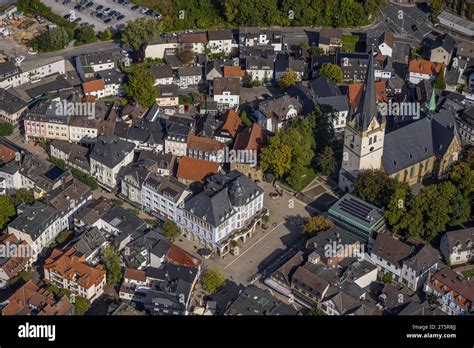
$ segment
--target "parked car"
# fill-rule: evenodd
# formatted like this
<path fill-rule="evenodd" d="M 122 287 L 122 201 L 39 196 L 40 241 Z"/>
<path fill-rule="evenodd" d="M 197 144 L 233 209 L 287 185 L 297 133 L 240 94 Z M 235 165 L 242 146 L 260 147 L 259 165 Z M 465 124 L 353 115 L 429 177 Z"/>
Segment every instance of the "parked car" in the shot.
<path fill-rule="evenodd" d="M 140 11 L 140 13 L 144 14 L 148 11 L 150 10 L 147 8 L 142 8 Z"/>
<path fill-rule="evenodd" d="M 69 19 L 71 15 L 69 14 L 67 14 L 62 17 L 65 19 Z"/>
<path fill-rule="evenodd" d="M 112 19 L 110 18 L 106 18 L 104 21 L 105 25 L 106 24 L 110 23 Z"/>
<path fill-rule="evenodd" d="M 75 19 L 74 22 L 75 23 L 79 23 L 83 20 L 81 19 L 83 18 L 79 17 Z"/>
<path fill-rule="evenodd" d="M 107 8 L 103 11 L 104 16 L 105 15 L 108 15 L 110 13 L 111 9 L 109 7 Z"/>
<path fill-rule="evenodd" d="M 35 17 L 39 24 L 41 24 L 45 23 L 45 19 L 41 16 L 40 17 L 39 15 Z"/>
<path fill-rule="evenodd" d="M 87 8 L 89 8 L 93 6 L 94 4 L 95 3 L 91 1 L 89 2 L 84 6 Z"/>
<path fill-rule="evenodd" d="M 148 10 L 148 12 L 147 10 L 145 14 L 149 16 L 153 15 L 154 11 L 152 10 Z"/>
<path fill-rule="evenodd" d="M 119 21 L 120 21 L 126 17 L 123 15 L 121 15 L 117 17 L 116 20 Z"/>
<path fill-rule="evenodd" d="M 135 5 L 132 7 L 131 8 L 132 11 L 136 11 L 139 7 L 138 5 Z"/>
<path fill-rule="evenodd" d="M 99 11 L 103 9 L 105 7 L 101 5 L 100 5 L 96 7 L 96 11 Z"/>
<path fill-rule="evenodd" d="M 416 32 L 418 29 L 416 25 L 414 23 L 411 27 L 414 32 Z"/>

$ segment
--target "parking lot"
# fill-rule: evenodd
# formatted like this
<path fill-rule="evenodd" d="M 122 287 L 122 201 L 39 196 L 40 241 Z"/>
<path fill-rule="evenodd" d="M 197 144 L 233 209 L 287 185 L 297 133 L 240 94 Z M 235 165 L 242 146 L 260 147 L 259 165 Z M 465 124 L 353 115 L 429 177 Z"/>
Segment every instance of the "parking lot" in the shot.
<path fill-rule="evenodd" d="M 78 2 L 69 2 L 64 4 L 63 0 L 42 0 L 46 5 L 52 8 L 53 11 L 59 15 L 64 16 L 71 13 L 73 11 L 76 18 L 80 18 L 81 20 L 77 20 L 78 23 L 87 23 L 94 26 L 96 31 L 102 31 L 107 28 L 119 28 L 122 26 L 126 25 L 127 22 L 135 20 L 141 17 L 149 17 L 140 11 L 143 9 L 127 1 L 123 2 L 122 0 L 99 0 L 83 1 L 82 9 L 79 10 L 74 8 L 78 5 Z M 111 11 L 120 12 L 113 17 L 110 13 L 115 14 Z M 102 18 L 97 17 L 98 13 Z M 88 4 L 92 1 L 92 5 Z M 123 14 L 123 18 L 119 16 Z M 108 9 L 110 11 L 104 11 Z"/>

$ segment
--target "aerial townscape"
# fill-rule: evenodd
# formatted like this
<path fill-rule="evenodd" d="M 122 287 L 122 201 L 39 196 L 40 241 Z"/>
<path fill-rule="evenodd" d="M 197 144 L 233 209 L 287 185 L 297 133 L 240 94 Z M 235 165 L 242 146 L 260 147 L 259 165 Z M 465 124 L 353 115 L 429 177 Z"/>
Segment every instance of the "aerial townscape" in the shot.
<path fill-rule="evenodd" d="M 474 189 L 474 1 L 294 0 L 168 0 L 0 0 L 0 314 L 5 315 L 40 315 L 325 316 L 474 315 L 474 230 L 472 206 Z"/>

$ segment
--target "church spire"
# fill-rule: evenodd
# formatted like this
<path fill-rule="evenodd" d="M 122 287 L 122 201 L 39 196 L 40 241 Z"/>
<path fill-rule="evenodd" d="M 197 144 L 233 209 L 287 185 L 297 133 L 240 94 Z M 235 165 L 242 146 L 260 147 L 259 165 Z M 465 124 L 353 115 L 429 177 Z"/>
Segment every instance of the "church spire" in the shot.
<path fill-rule="evenodd" d="M 370 125 L 372 119 L 378 115 L 378 111 L 376 103 L 376 98 L 375 79 L 373 63 L 373 50 L 369 54 L 369 61 L 362 92 L 357 110 L 356 111 L 356 120 L 355 126 L 358 131 L 366 131 Z"/>
<path fill-rule="evenodd" d="M 435 111 L 436 107 L 435 89 L 433 86 L 432 94 L 429 101 L 428 106 L 428 110 L 431 114 L 432 113 Z"/>

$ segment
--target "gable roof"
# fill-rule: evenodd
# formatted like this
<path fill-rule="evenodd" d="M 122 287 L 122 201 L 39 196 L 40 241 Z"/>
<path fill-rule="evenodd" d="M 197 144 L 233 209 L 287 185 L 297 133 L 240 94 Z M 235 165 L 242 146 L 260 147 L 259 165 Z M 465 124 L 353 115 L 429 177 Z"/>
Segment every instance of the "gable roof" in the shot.
<path fill-rule="evenodd" d="M 90 155 L 90 158 L 95 160 L 110 168 L 113 168 L 121 162 L 128 154 L 134 150 L 135 144 L 121 139 L 113 135 L 108 136 L 101 136 L 98 138 Z"/>
<path fill-rule="evenodd" d="M 237 136 L 234 145 L 233 150 L 249 150 L 258 151 L 264 144 L 266 139 L 265 134 L 262 128 L 256 123 L 252 123 L 252 125 L 243 129 Z"/>
<path fill-rule="evenodd" d="M 411 73 L 415 73 L 431 75 L 435 75 L 439 73 L 444 64 L 440 63 L 433 62 L 428 60 L 416 59 L 412 59 L 409 63 L 408 71 Z"/>
<path fill-rule="evenodd" d="M 187 150 L 194 150 L 198 151 L 216 153 L 216 152 L 225 148 L 225 144 L 217 140 L 204 137 L 194 136 L 196 135 L 190 135 L 188 138 Z"/>
<path fill-rule="evenodd" d="M 172 78 L 173 77 L 173 73 L 172 68 L 170 65 L 155 65 L 150 68 L 150 71 L 155 78 L 156 79 L 168 78 Z"/>
<path fill-rule="evenodd" d="M 222 117 L 223 121 L 218 130 L 218 132 L 224 131 L 228 133 L 231 137 L 235 139 L 238 129 L 241 124 L 241 120 L 239 116 L 235 110 L 234 109 L 230 109 L 226 111 Z"/>
<path fill-rule="evenodd" d="M 105 84 L 103 79 L 98 79 L 96 80 L 95 80 L 83 83 L 84 84 L 82 86 L 85 94 L 99 91 L 105 89 Z"/>
<path fill-rule="evenodd" d="M 240 66 L 224 66 L 223 69 L 223 76 L 226 77 L 237 77 L 241 78 L 245 77 L 245 71 L 240 68 Z"/>
<path fill-rule="evenodd" d="M 453 38 L 448 34 L 442 34 L 444 35 L 439 35 L 433 43 L 433 46 L 430 48 L 433 50 L 438 48 L 442 48 L 448 52 L 448 53 L 452 53 L 454 49 L 455 42 Z"/>
<path fill-rule="evenodd" d="M 388 233 L 378 233 L 375 242 L 372 248 L 372 253 L 384 259 L 401 268 L 402 266 L 402 261 L 411 255 L 412 251 L 412 247 L 405 243 L 393 237 Z"/>
<path fill-rule="evenodd" d="M 240 95 L 240 81 L 238 78 L 232 77 L 222 77 L 218 78 L 214 78 L 214 95 L 221 95 L 225 92 L 230 92 L 231 95 Z"/>
<path fill-rule="evenodd" d="M 212 174 L 218 173 L 219 169 L 219 163 L 203 160 L 193 158 L 185 156 L 179 160 L 178 166 L 177 177 L 182 179 L 196 181 L 202 181 L 208 176 Z"/>

